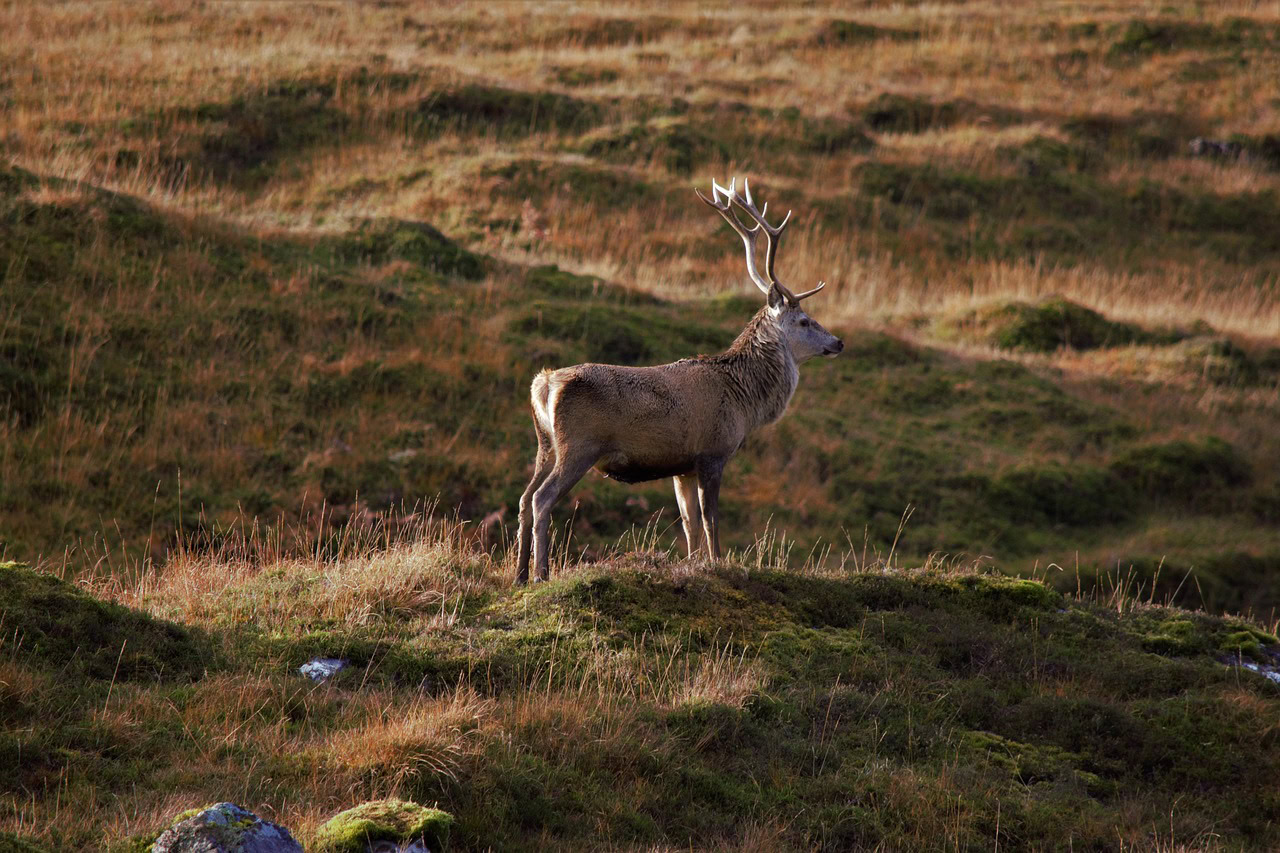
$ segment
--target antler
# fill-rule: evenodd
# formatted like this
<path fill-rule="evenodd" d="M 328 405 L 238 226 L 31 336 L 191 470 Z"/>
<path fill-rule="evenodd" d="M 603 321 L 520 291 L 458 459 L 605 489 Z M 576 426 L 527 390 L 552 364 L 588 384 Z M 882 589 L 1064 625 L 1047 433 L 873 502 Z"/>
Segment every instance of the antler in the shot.
<path fill-rule="evenodd" d="M 695 192 L 702 201 L 717 210 L 742 239 L 746 250 L 746 262 L 749 275 L 758 288 L 767 295 L 773 283 L 772 276 L 767 279 L 759 274 L 755 260 L 755 244 L 761 230 L 759 225 L 748 229 L 733 211 L 731 202 L 742 204 L 742 199 L 735 192 L 736 178 L 733 178 L 728 189 L 720 186 L 713 178 L 712 186 L 713 192 L 712 198 L 708 198 L 696 187 Z M 770 236 L 767 258 L 772 256 L 772 236 Z M 721 201 L 722 193 L 725 198 Z"/>
<path fill-rule="evenodd" d="M 748 273 L 757 287 L 767 294 L 771 288 L 776 286 L 791 305 L 818 292 L 826 285 L 821 281 L 817 287 L 800 295 L 795 294 L 777 280 L 775 272 L 775 261 L 780 238 L 791 217 L 791 210 L 778 226 L 769 226 L 766 217 L 768 204 L 761 210 L 757 209 L 750 193 L 748 180 L 744 179 L 744 197 L 735 193 L 736 178 L 732 178 L 729 188 L 720 187 L 713 178 L 713 197 L 709 200 L 699 189 L 694 188 L 700 199 L 718 211 L 742 238 L 746 249 Z M 755 261 L 755 243 L 762 230 L 767 238 L 765 271 L 763 277 L 758 270 Z M 756 224 L 748 229 L 732 209 L 732 204 L 736 204 L 745 211 Z M 721 203 L 721 194 L 725 200 Z"/>

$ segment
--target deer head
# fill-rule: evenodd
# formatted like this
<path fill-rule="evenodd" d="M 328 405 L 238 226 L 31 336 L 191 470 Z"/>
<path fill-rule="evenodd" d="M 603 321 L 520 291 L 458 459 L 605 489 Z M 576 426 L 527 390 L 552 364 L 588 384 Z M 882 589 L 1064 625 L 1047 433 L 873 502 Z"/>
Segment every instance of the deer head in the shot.
<path fill-rule="evenodd" d="M 782 340 L 786 343 L 795 361 L 801 362 L 818 355 L 833 357 L 842 351 L 843 343 L 809 316 L 800 306 L 801 301 L 815 295 L 826 286 L 822 280 L 811 290 L 796 294 L 779 281 L 775 272 L 775 263 L 781 236 L 791 218 L 791 210 L 779 225 L 773 227 L 766 221 L 767 202 L 763 210 L 757 209 L 751 196 L 748 181 L 744 180 L 744 191 L 741 196 L 735 191 L 736 179 L 731 179 L 728 189 L 713 181 L 711 198 L 706 197 L 699 188 L 694 190 L 701 200 L 718 211 L 744 241 L 748 274 L 754 283 L 766 296 L 770 314 Z M 765 268 L 762 276 L 756 262 L 756 244 L 761 232 L 766 236 Z M 733 209 L 735 204 L 756 223 L 748 229 Z"/>

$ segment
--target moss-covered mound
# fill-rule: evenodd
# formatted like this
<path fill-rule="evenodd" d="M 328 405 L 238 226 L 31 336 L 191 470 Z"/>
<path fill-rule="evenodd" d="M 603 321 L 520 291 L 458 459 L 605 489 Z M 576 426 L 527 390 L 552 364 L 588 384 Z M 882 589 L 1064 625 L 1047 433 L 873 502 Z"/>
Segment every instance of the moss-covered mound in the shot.
<path fill-rule="evenodd" d="M 317 831 L 315 843 L 311 847 L 313 853 L 363 853 L 373 844 L 380 841 L 389 841 L 399 844 L 421 840 L 431 851 L 440 851 L 447 843 L 453 817 L 447 812 L 399 800 L 381 800 L 365 803 L 342 812 L 329 820 Z"/>
<path fill-rule="evenodd" d="M 1065 299 L 1055 298 L 1036 303 L 1011 302 L 976 310 L 942 324 L 944 332 L 949 330 L 963 337 L 973 338 L 1003 349 L 1042 353 L 1049 353 L 1065 347 L 1081 350 L 1120 346 L 1149 341 L 1158 336 L 1131 324 L 1112 321 L 1092 309 Z"/>
<path fill-rule="evenodd" d="M 197 631 L 112 603 L 100 601 L 67 582 L 14 562 L 0 563 L 0 617 L 7 643 L 19 658 L 41 668 L 101 679 L 199 679 L 210 662 L 212 647 Z"/>

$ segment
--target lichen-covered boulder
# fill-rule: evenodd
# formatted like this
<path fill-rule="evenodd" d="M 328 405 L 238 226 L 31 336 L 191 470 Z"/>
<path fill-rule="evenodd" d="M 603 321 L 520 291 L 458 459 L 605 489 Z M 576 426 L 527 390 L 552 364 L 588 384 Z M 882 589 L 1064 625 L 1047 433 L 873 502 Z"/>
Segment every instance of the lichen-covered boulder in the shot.
<path fill-rule="evenodd" d="M 446 846 L 453 817 L 444 811 L 398 800 L 379 800 L 365 803 L 340 813 L 329 820 L 318 831 L 312 853 L 359 853 L 393 851 L 404 853 L 438 853 Z"/>
<path fill-rule="evenodd" d="M 173 826 L 161 833 L 151 848 L 154 853 L 303 853 L 303 848 L 283 826 L 261 819 L 252 813 L 234 804 L 224 802 L 180 815 Z"/>

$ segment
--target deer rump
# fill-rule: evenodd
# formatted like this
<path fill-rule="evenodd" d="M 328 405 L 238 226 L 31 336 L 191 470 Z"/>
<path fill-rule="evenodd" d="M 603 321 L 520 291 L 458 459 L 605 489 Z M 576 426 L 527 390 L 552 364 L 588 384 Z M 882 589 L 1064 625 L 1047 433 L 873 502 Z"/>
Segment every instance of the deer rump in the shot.
<path fill-rule="evenodd" d="M 628 485 L 695 473 L 699 457 L 712 450 L 717 441 L 705 428 L 706 418 L 698 418 L 687 399 L 691 372 L 701 372 L 695 358 L 649 368 L 586 364 L 542 374 L 533 394 L 540 428 L 547 430 L 555 446 L 579 436 L 591 436 L 600 455 L 593 467 L 605 476 Z M 705 407 L 706 384 L 700 384 L 703 400 Z"/>

